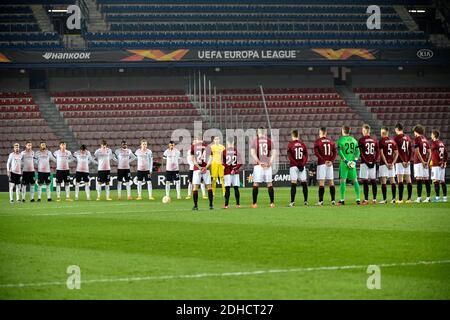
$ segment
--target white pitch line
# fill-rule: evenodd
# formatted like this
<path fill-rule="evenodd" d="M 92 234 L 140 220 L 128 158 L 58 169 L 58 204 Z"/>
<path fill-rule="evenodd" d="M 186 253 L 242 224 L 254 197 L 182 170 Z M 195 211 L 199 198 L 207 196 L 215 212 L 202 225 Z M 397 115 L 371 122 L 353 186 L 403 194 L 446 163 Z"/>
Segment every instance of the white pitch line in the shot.
<path fill-rule="evenodd" d="M 303 272 L 326 271 L 336 271 L 345 270 L 366 269 L 370 265 L 376 265 L 381 268 L 392 267 L 399 267 L 425 265 L 446 264 L 450 264 L 450 260 L 438 260 L 436 261 L 424 261 L 410 262 L 390 263 L 359 265 L 335 266 L 312 267 L 308 267 L 288 269 L 277 269 L 261 270 L 237 272 L 213 273 L 188 274 L 184 275 L 172 275 L 150 276 L 136 277 L 108 278 L 100 279 L 80 280 L 80 284 L 104 283 L 127 282 L 154 281 L 163 280 L 191 279 L 195 279 L 211 277 L 236 277 L 257 275 L 281 273 L 296 273 Z M 0 288 L 14 288 L 35 287 L 58 286 L 65 286 L 67 282 L 56 281 L 51 282 L 31 283 L 0 284 Z"/>
<path fill-rule="evenodd" d="M 9 214 L 0 214 L 0 217 L 19 217 L 42 216 L 61 216 L 78 215 L 82 215 L 105 214 L 122 214 L 124 215 L 134 213 L 159 213 L 163 212 L 192 211 L 189 209 L 165 210 L 152 210 L 148 209 L 146 210 L 132 211 L 128 211 L 125 213 L 116 211 L 110 212 L 112 211 L 99 211 L 77 212 L 69 212 L 63 213 L 57 212 L 53 213 L 23 214 L 19 214 L 17 215 L 13 213 Z"/>

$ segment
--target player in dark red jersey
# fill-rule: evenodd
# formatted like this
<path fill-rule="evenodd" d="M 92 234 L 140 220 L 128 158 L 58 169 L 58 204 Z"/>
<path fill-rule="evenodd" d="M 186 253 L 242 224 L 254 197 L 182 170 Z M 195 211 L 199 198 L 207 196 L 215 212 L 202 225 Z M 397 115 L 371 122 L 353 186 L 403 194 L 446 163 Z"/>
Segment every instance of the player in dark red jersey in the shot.
<path fill-rule="evenodd" d="M 308 152 L 307 147 L 304 142 L 299 139 L 299 135 L 298 130 L 293 130 L 291 133 L 292 140 L 288 143 L 287 150 L 287 154 L 290 165 L 291 192 L 291 198 L 290 207 L 295 207 L 295 202 L 296 190 L 298 181 L 300 181 L 303 189 L 304 201 L 304 205 L 308 205 L 308 195 L 307 176 L 305 166 L 308 160 Z"/>
<path fill-rule="evenodd" d="M 410 164 L 413 155 L 412 144 L 410 137 L 404 134 L 403 126 L 400 122 L 395 126 L 395 130 L 397 135 L 394 139 L 397 145 L 398 151 L 398 156 L 396 162 L 396 171 L 399 187 L 399 200 L 397 203 L 403 204 L 403 198 L 404 182 L 408 183 L 407 184 L 408 197 L 405 203 L 412 203 L 411 199 L 412 193 L 411 171 Z"/>
<path fill-rule="evenodd" d="M 224 174 L 225 196 L 225 200 L 224 209 L 228 209 L 230 194 L 230 189 L 233 185 L 235 195 L 236 203 L 236 207 L 240 209 L 240 193 L 239 189 L 240 183 L 239 174 L 239 170 L 242 164 L 241 160 L 238 154 L 237 150 L 234 145 L 234 138 L 229 138 L 227 141 L 227 145 L 226 149 L 222 153 L 222 162 L 224 165 Z"/>
<path fill-rule="evenodd" d="M 327 137 L 327 129 L 323 127 L 319 129 L 319 137 L 314 143 L 314 153 L 317 158 L 317 179 L 319 183 L 319 202 L 316 204 L 322 207 L 325 189 L 325 181 L 327 181 L 330 188 L 331 202 L 332 206 L 336 204 L 335 199 L 335 192 L 333 164 L 338 154 L 335 142 Z"/>
<path fill-rule="evenodd" d="M 448 153 L 446 148 L 443 142 L 439 140 L 440 134 L 438 130 L 432 130 L 432 144 L 431 148 L 432 164 L 432 179 L 434 183 L 435 193 L 436 191 L 436 197 L 432 202 L 440 202 L 440 185 L 442 186 L 443 196 L 443 202 L 447 202 L 447 187 L 445 181 L 445 170 L 447 165 L 448 159 Z"/>
<path fill-rule="evenodd" d="M 270 207 L 275 208 L 274 197 L 274 192 L 272 182 L 272 165 L 276 155 L 271 139 L 267 135 L 267 131 L 264 127 L 257 130 L 257 136 L 250 146 L 250 153 L 254 163 L 253 180 L 253 190 L 252 194 L 253 198 L 252 208 L 257 208 L 257 201 L 259 184 L 265 182 L 267 185 L 270 201 Z"/>
<path fill-rule="evenodd" d="M 363 204 L 368 204 L 369 192 L 369 179 L 372 186 L 373 203 L 377 203 L 377 190 L 376 161 L 379 156 L 379 148 L 377 139 L 374 137 L 370 136 L 371 127 L 367 124 L 362 125 L 362 132 L 363 136 L 358 141 L 360 152 L 361 163 L 360 166 L 360 178 L 363 184 L 364 198 Z"/>
<path fill-rule="evenodd" d="M 418 203 L 422 202 L 421 195 L 422 197 L 422 184 L 425 183 L 426 190 L 427 196 L 423 202 L 430 202 L 431 192 L 431 186 L 429 178 L 429 163 L 431 159 L 431 152 L 429 143 L 424 135 L 425 130 L 423 126 L 417 125 L 413 128 L 413 132 L 415 136 L 414 145 L 414 176 L 416 180 L 417 186 L 417 197 L 416 202 Z"/>
<path fill-rule="evenodd" d="M 380 204 L 387 204 L 387 180 L 390 180 L 392 195 L 392 203 L 396 203 L 396 192 L 395 169 L 395 165 L 398 155 L 397 145 L 394 140 L 389 137 L 389 129 L 386 127 L 381 127 L 381 139 L 379 143 L 380 159 L 379 175 L 382 189 L 383 199 Z"/>
<path fill-rule="evenodd" d="M 198 189 L 203 179 L 204 182 L 208 191 L 209 206 L 212 211 L 213 207 L 213 195 L 211 185 L 211 177 L 209 169 L 211 165 L 211 150 L 209 146 L 199 137 L 197 137 L 197 144 L 192 144 L 190 153 L 194 167 L 192 182 L 193 186 L 193 197 L 194 205 L 193 210 L 198 210 Z"/>

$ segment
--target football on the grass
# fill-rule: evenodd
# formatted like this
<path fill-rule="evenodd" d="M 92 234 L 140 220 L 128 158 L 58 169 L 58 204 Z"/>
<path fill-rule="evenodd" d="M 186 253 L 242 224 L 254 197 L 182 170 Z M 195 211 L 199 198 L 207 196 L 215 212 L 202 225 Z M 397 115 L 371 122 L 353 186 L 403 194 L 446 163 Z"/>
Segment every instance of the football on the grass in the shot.
<path fill-rule="evenodd" d="M 171 202 L 171 198 L 168 196 L 164 196 L 162 199 L 162 203 L 165 203 L 166 204 Z"/>

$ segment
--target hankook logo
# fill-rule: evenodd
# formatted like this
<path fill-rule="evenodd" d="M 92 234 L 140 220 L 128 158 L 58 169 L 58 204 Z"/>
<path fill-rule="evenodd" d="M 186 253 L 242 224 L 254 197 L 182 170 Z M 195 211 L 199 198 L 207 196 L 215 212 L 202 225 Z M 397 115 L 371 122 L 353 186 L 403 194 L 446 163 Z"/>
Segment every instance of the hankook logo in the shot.
<path fill-rule="evenodd" d="M 424 60 L 429 59 L 433 57 L 434 53 L 432 50 L 428 49 L 421 49 L 417 51 L 417 57 Z"/>
<path fill-rule="evenodd" d="M 90 58 L 91 52 L 47 52 L 41 56 L 47 60 L 89 60 Z"/>

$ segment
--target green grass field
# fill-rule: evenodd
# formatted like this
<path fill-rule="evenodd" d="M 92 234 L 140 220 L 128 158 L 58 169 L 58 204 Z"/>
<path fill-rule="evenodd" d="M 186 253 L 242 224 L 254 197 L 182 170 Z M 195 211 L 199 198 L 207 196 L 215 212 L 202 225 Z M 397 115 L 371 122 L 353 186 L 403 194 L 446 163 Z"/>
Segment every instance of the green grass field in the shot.
<path fill-rule="evenodd" d="M 289 200 L 289 188 L 277 188 L 275 192 L 277 208 L 269 209 L 266 189 L 259 190 L 259 209 L 249 209 L 251 189 L 241 190 L 243 208 L 222 210 L 222 198 L 215 199 L 216 210 L 209 211 L 206 199 L 200 202 L 200 212 L 191 212 L 192 200 L 174 200 L 168 206 L 161 203 L 162 191 L 156 191 L 157 201 L 87 202 L 83 200 L 78 202 L 9 204 L 7 193 L 0 194 L 0 299 L 7 299 L 450 299 L 450 203 L 357 206 L 352 203 L 342 207 L 287 207 Z M 69 290 L 65 284 L 69 275 L 66 271 L 71 264 L 81 268 L 81 290 Z M 381 289 L 368 290 L 366 283 L 368 278 L 367 267 L 374 264 L 381 268 Z M 310 204 L 317 202 L 317 188 L 310 189 Z M 297 203 L 302 203 L 302 194 L 299 188 Z M 348 188 L 349 198 L 353 197 L 352 188 Z"/>

